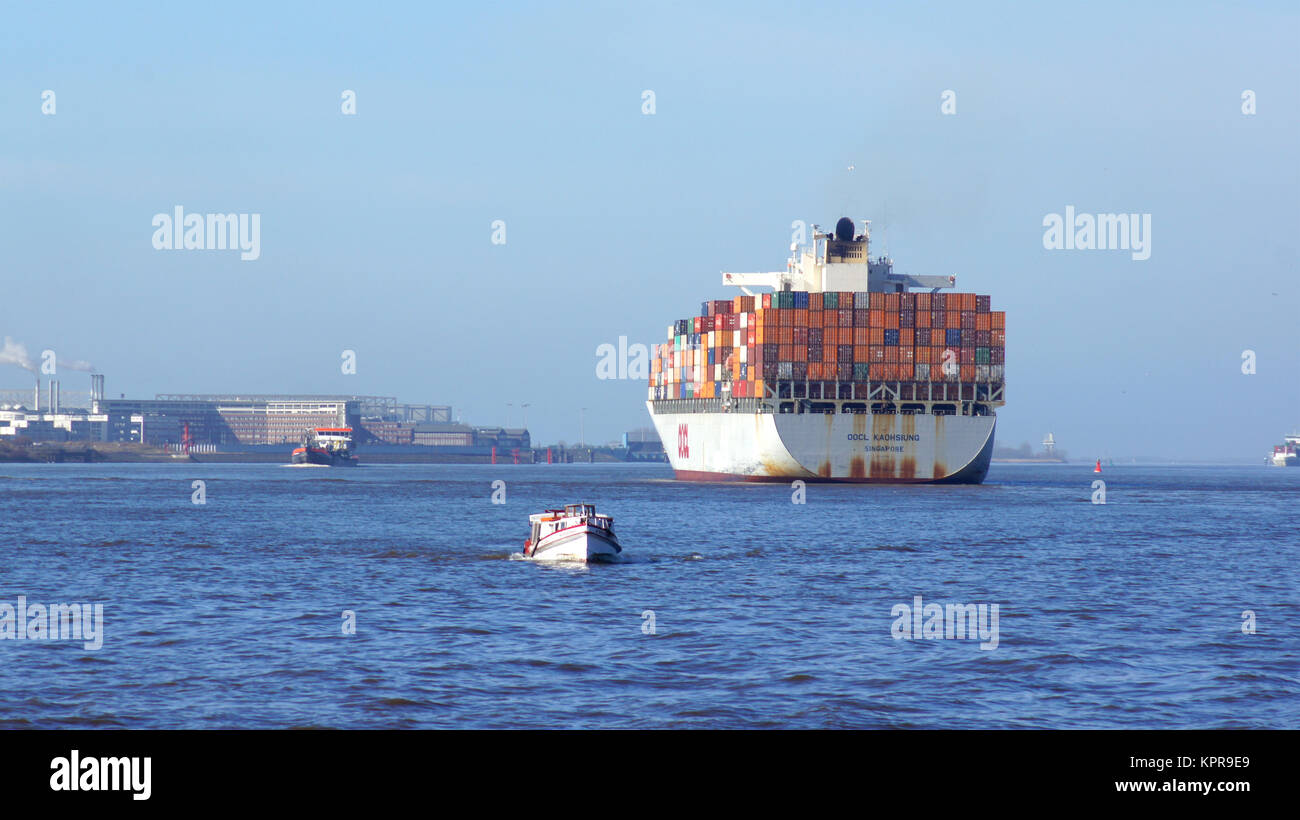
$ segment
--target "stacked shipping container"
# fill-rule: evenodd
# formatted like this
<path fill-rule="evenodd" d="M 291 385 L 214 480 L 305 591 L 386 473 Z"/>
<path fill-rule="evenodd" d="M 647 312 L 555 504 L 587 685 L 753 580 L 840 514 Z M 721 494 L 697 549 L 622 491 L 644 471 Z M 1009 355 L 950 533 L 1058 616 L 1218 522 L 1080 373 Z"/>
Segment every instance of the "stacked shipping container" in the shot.
<path fill-rule="evenodd" d="M 1003 383 L 1005 348 L 1005 313 L 991 311 L 991 297 L 971 293 L 785 292 L 737 297 L 733 300 L 703 302 L 700 316 L 680 320 L 668 328 L 668 343 L 653 346 L 650 379 L 650 399 L 763 397 L 765 384 L 782 381 Z"/>

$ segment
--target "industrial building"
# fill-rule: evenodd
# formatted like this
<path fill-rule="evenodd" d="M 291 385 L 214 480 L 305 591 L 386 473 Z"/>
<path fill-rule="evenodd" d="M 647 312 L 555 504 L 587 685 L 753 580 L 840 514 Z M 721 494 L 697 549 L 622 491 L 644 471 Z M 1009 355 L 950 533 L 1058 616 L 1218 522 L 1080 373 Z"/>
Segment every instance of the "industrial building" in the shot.
<path fill-rule="evenodd" d="M 232 394 L 160 394 L 151 399 L 105 398 L 103 374 L 92 374 L 88 408 L 61 409 L 59 381 L 50 380 L 44 409 L 41 405 L 41 388 L 39 379 L 30 404 L 0 404 L 0 436 L 22 436 L 35 441 L 102 441 L 226 449 L 232 450 L 297 444 L 308 430 L 318 427 L 351 427 L 358 445 L 377 447 L 431 447 L 462 451 L 495 449 L 502 453 L 529 451 L 531 444 L 527 430 L 517 428 L 479 427 L 453 422 L 450 406 L 398 404 L 395 398 L 375 396 Z"/>

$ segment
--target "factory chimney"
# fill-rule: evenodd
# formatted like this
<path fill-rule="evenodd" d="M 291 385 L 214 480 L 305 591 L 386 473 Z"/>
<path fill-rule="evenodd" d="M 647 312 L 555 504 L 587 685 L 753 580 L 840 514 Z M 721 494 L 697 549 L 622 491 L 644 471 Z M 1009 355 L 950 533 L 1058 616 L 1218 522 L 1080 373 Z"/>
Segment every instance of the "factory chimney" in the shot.
<path fill-rule="evenodd" d="M 56 414 L 60 412 L 60 380 L 50 380 L 49 385 L 49 396 L 48 405 L 51 413 Z"/>
<path fill-rule="evenodd" d="M 91 374 L 91 410 L 95 413 L 99 413 L 99 403 L 104 397 L 104 374 Z"/>
<path fill-rule="evenodd" d="M 35 381 L 33 413 L 39 413 L 40 409 L 41 397 L 40 398 L 41 388 L 39 376 L 38 374 Z"/>

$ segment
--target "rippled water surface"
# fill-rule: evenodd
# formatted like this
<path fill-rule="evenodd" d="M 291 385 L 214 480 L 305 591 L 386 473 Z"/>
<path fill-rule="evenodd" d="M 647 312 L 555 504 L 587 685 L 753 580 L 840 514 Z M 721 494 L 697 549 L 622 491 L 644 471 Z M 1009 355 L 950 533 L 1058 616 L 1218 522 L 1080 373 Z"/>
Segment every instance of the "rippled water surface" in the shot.
<path fill-rule="evenodd" d="M 0 604 L 102 602 L 105 637 L 97 652 L 76 641 L 0 640 L 0 727 L 262 728 L 539 727 L 1300 727 L 1300 543 L 1295 526 L 1300 470 L 1253 467 L 1116 467 L 1106 470 L 1107 505 L 1092 504 L 1092 466 L 995 465 L 982 487 L 808 485 L 805 505 L 795 505 L 787 485 L 705 485 L 674 482 L 666 465 L 465 466 L 371 464 L 354 470 L 294 469 L 271 465 L 0 465 Z M 591 568 L 538 565 L 519 558 L 530 512 L 582 499 L 613 515 L 630 560 Z M 895 640 L 893 608 L 918 596 L 931 603 L 999 604 L 998 647 L 982 651 L 978 640 Z M 505 505 L 489 503 L 496 479 L 507 481 Z M 191 503 L 194 479 L 206 481 L 206 505 Z M 342 635 L 343 610 L 356 613 L 356 635 Z M 1258 634 L 1242 634 L 1244 610 L 1255 612 Z"/>

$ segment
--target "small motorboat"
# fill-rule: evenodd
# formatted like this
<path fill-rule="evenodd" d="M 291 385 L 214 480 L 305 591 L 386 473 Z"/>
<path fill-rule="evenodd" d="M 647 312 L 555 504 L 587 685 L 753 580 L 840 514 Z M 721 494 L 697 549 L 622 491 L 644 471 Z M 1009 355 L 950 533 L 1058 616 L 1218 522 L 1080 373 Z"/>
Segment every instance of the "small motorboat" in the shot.
<path fill-rule="evenodd" d="M 537 560 L 606 561 L 616 559 L 623 551 L 613 528 L 613 520 L 610 516 L 597 514 L 593 504 L 568 504 L 562 509 L 549 509 L 542 513 L 530 515 L 531 534 L 525 545 L 524 556 Z"/>

